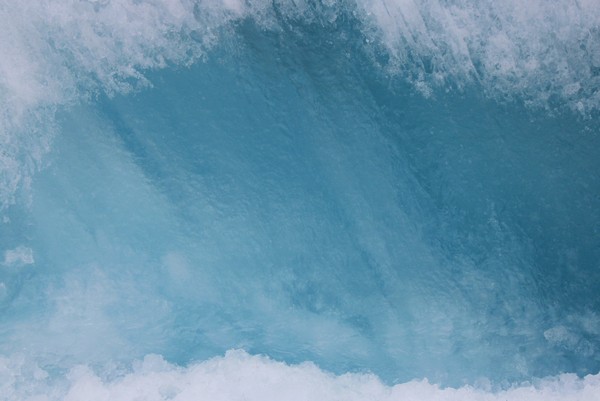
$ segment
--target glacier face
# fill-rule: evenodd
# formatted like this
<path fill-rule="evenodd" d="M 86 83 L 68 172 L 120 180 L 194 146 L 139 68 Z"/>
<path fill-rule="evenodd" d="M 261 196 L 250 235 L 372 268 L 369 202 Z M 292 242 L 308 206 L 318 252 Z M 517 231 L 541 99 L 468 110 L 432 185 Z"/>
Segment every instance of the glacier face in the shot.
<path fill-rule="evenodd" d="M 309 360 L 332 372 L 373 372 L 389 383 L 426 377 L 434 383 L 457 385 L 486 378 L 495 383 L 519 381 L 567 372 L 584 375 L 599 372 L 600 198 L 598 143 L 596 31 L 592 29 L 598 18 L 592 3 L 518 6 L 507 1 L 499 5 L 465 2 L 218 3 L 105 1 L 2 7 L 3 36 L 16 39 L 3 47 L 1 102 L 7 112 L 2 121 L 0 268 L 0 352 L 12 361 L 24 358 L 51 377 L 59 377 L 79 363 L 117 377 L 123 366 L 154 352 L 181 366 L 212 357 L 233 348 L 293 363 Z M 10 361 L 8 371 L 25 371 Z"/>

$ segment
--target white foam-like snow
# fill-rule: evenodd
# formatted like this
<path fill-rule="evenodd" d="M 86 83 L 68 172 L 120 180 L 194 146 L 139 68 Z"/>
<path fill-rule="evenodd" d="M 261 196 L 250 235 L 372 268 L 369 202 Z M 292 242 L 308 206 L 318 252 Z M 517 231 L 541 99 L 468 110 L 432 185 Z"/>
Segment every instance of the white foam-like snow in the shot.
<path fill-rule="evenodd" d="M 400 69 L 407 70 L 412 80 L 420 83 L 462 86 L 474 82 L 480 83 L 491 96 L 519 98 L 539 106 L 547 106 L 556 101 L 583 112 L 596 109 L 600 106 L 600 10 L 597 1 L 554 1 L 534 0 L 525 2 L 514 0 L 495 1 L 491 0 L 474 1 L 470 0 L 440 1 L 398 0 L 366 0 L 358 2 L 365 14 L 373 21 L 385 46 L 389 49 Z"/>
<path fill-rule="evenodd" d="M 503 390 L 491 390 L 489 386 L 450 388 L 442 388 L 425 380 L 416 380 L 391 386 L 384 384 L 375 375 L 351 373 L 336 375 L 322 370 L 312 363 L 289 365 L 260 356 L 253 356 L 241 350 L 231 350 L 223 356 L 183 367 L 173 365 L 156 355 L 148 355 L 125 372 L 118 369 L 111 371 L 105 369 L 99 374 L 87 366 L 77 366 L 61 377 L 54 377 L 43 369 L 22 357 L 0 358 L 0 398 L 4 401 L 132 401 L 160 401 L 164 400 L 183 401 L 221 400 L 234 401 L 286 401 L 343 401 L 413 401 L 593 401 L 600 400 L 600 375 L 589 375 L 581 379 L 572 374 L 565 374 L 509 387 Z"/>

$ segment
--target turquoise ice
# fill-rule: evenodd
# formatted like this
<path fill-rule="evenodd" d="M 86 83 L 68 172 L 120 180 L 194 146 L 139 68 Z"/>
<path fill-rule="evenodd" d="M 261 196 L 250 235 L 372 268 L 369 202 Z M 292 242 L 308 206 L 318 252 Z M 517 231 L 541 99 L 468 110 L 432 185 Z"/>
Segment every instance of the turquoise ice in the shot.
<path fill-rule="evenodd" d="M 46 399 L 124 399 L 146 387 L 148 400 L 206 396 L 261 397 L 230 377 L 269 377 L 288 389 L 315 386 L 326 400 L 344 388 L 354 389 L 345 399 L 401 399 L 408 394 L 435 399 L 522 399 L 518 390 L 500 391 L 523 382 L 533 383 L 540 399 L 582 399 L 597 392 L 600 366 L 600 42 L 600 9 L 592 1 L 543 3 L 444 1 L 240 2 L 146 1 L 42 2 L 38 5 L 0 4 L 0 164 L 0 388 L 10 401 L 45 393 Z M 185 382 L 214 382 L 213 373 L 225 378 L 214 394 L 201 385 L 185 387 Z M 435 385 L 459 387 L 459 395 L 436 389 Z M 143 384 L 151 375 L 159 377 L 151 387 Z"/>

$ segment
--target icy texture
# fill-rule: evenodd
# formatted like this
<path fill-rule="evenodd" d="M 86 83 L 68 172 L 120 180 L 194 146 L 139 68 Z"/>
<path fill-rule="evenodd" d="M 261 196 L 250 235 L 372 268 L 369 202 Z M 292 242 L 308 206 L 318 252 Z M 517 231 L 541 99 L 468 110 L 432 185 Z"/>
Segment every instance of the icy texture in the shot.
<path fill-rule="evenodd" d="M 349 18 L 361 22 L 366 49 L 374 51 L 374 60 L 383 60 L 377 53 L 388 52 L 388 60 L 382 63 L 389 71 L 412 82 L 426 96 L 435 88 L 480 85 L 494 98 L 513 98 L 544 107 L 572 108 L 584 114 L 598 110 L 600 103 L 600 8 L 594 0 L 549 2 L 541 0 L 524 3 L 515 0 L 495 1 L 461 1 L 365 0 L 334 2 L 282 1 L 192 1 L 76 0 L 58 1 L 29 2 L 2 1 L 0 5 L 0 146 L 0 207 L 13 203 L 17 189 L 28 185 L 31 175 L 38 167 L 52 137 L 51 121 L 54 108 L 86 98 L 98 90 L 110 93 L 126 91 L 147 83 L 144 71 L 172 64 L 188 64 L 198 58 L 243 20 L 252 20 L 264 29 L 293 29 L 294 20 L 339 29 Z"/>
<path fill-rule="evenodd" d="M 538 105 L 556 106 L 562 102 L 581 112 L 597 109 L 600 101 L 600 14 L 598 3 L 593 0 L 573 2 L 550 2 L 542 0 L 524 2 L 511 0 L 497 1 L 450 1 L 376 0 L 359 2 L 361 9 L 375 20 L 384 44 L 389 48 L 401 70 L 406 69 L 418 87 L 427 92 L 427 84 L 461 87 L 478 81 L 492 97 L 520 98 Z"/>
<path fill-rule="evenodd" d="M 258 356 L 251 356 L 242 351 L 228 351 L 224 357 L 218 357 L 184 368 L 171 365 L 156 355 L 148 355 L 141 361 L 134 363 L 132 370 L 113 372 L 105 371 L 100 376 L 87 366 L 74 367 L 62 380 L 49 380 L 46 371 L 21 359 L 0 359 L 0 378 L 4 380 L 0 388 L 3 401 L 164 401 L 168 400 L 179 401 L 238 401 L 312 401 L 317 399 L 324 401 L 407 401 L 411 400 L 432 401 L 600 401 L 600 376 L 589 375 L 582 379 L 568 374 L 513 386 L 504 390 L 492 390 L 484 385 L 455 388 L 442 388 L 425 380 L 386 386 L 373 375 L 361 374 L 347 374 L 336 376 L 322 370 L 310 363 L 289 365 Z"/>
<path fill-rule="evenodd" d="M 288 369 L 327 384 L 319 389 L 326 395 L 346 379 L 350 389 L 395 397 L 395 392 L 372 377 L 335 378 L 312 367 L 289 367 L 235 352 L 222 359 L 196 363 L 236 347 L 291 363 L 308 360 L 335 373 L 372 371 L 388 384 L 424 378 L 439 384 L 518 382 L 568 372 L 578 375 L 540 381 L 538 389 L 509 390 L 542 394 L 542 387 L 574 399 L 595 386 L 600 365 L 600 205 L 600 171 L 598 7 L 592 2 L 442 1 L 52 1 L 0 1 L 0 354 L 7 355 L 1 383 L 12 398 L 80 396 L 87 382 L 94 390 L 85 397 L 125 397 L 123 380 L 144 380 L 146 374 L 115 369 L 154 352 L 185 370 L 149 357 L 177 381 L 194 380 L 195 369 L 238 361 L 278 377 Z M 445 390 L 413 382 L 403 386 L 445 397 L 460 391 L 494 400 L 504 394 L 469 389 Z M 177 396 L 169 389 L 157 399 Z M 71 382 L 60 382 L 68 371 Z"/>

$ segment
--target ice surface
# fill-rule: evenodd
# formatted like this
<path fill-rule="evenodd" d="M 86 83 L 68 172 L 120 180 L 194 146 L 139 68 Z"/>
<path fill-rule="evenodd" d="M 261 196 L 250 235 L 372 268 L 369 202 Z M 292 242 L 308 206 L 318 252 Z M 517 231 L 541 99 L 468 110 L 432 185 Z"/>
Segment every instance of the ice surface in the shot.
<path fill-rule="evenodd" d="M 217 357 L 185 367 L 180 367 L 167 363 L 160 355 L 149 355 L 133 364 L 133 368 L 114 372 L 104 370 L 101 375 L 85 365 L 75 367 L 61 379 L 50 380 L 44 370 L 20 358 L 0 358 L 1 400 L 6 401 L 161 401 L 165 400 L 184 401 L 234 401 L 238 400 L 251 401 L 312 401 L 316 399 L 326 401 L 409 401 L 413 400 L 426 401 L 596 401 L 600 399 L 600 375 L 591 375 L 581 378 L 568 374 L 536 380 L 532 383 L 525 383 L 502 390 L 492 390 L 484 385 L 455 388 L 442 388 L 425 380 L 416 380 L 391 386 L 384 385 L 375 375 L 350 373 L 338 376 L 322 370 L 311 363 L 290 365 L 259 356 L 253 356 L 238 350 L 227 351 L 224 357 Z"/>
<path fill-rule="evenodd" d="M 7 356 L 0 365 L 0 393 L 12 399 L 126 399 L 136 393 L 150 399 L 188 399 L 197 391 L 199 398 L 266 399 L 283 394 L 290 399 L 407 399 L 595 399 L 598 377 L 561 375 L 502 392 L 481 388 L 440 389 L 423 381 L 388 387 L 371 375 L 328 375 L 311 364 L 289 365 L 238 352 L 196 364 L 233 347 L 291 362 L 310 360 L 338 374 L 351 370 L 375 370 L 385 382 L 426 377 L 437 383 L 473 382 L 480 374 L 493 382 L 569 371 L 584 376 L 599 367 L 598 268 L 598 111 L 600 107 L 600 8 L 595 1 L 424 1 L 414 0 L 301 1 L 84 0 L 0 1 L 0 351 Z M 177 366 L 149 356 L 132 371 L 121 366 L 154 351 Z"/>
<path fill-rule="evenodd" d="M 132 0 L 93 1 L 75 1 L 3 2 L 0 11 L 0 108 L 2 112 L 0 119 L 0 205 L 4 208 L 13 201 L 16 190 L 25 186 L 48 150 L 52 135 L 51 122 L 54 109 L 89 97 L 98 91 L 109 93 L 123 92 L 149 83 L 144 77 L 148 69 L 163 68 L 168 65 L 186 65 L 201 57 L 241 22 L 251 20 L 263 29 L 288 29 L 295 20 L 328 25 L 334 28 L 353 17 L 361 24 L 366 48 L 375 52 L 387 52 L 390 58 L 382 65 L 386 70 L 412 82 L 423 94 L 429 94 L 434 87 L 459 88 L 475 84 L 480 85 L 493 98 L 514 98 L 542 107 L 572 108 L 585 115 L 599 109 L 600 61 L 600 7 L 592 0 L 575 2 L 517 1 L 461 1 L 365 0 L 317 3 L 302 1 L 193 1 L 189 0 L 141 2 Z"/>
<path fill-rule="evenodd" d="M 4 253 L 4 258 L 3 265 L 8 267 L 9 266 L 29 265 L 34 263 L 33 251 L 29 247 L 20 246 L 16 248 L 11 250 L 6 250 Z"/>

